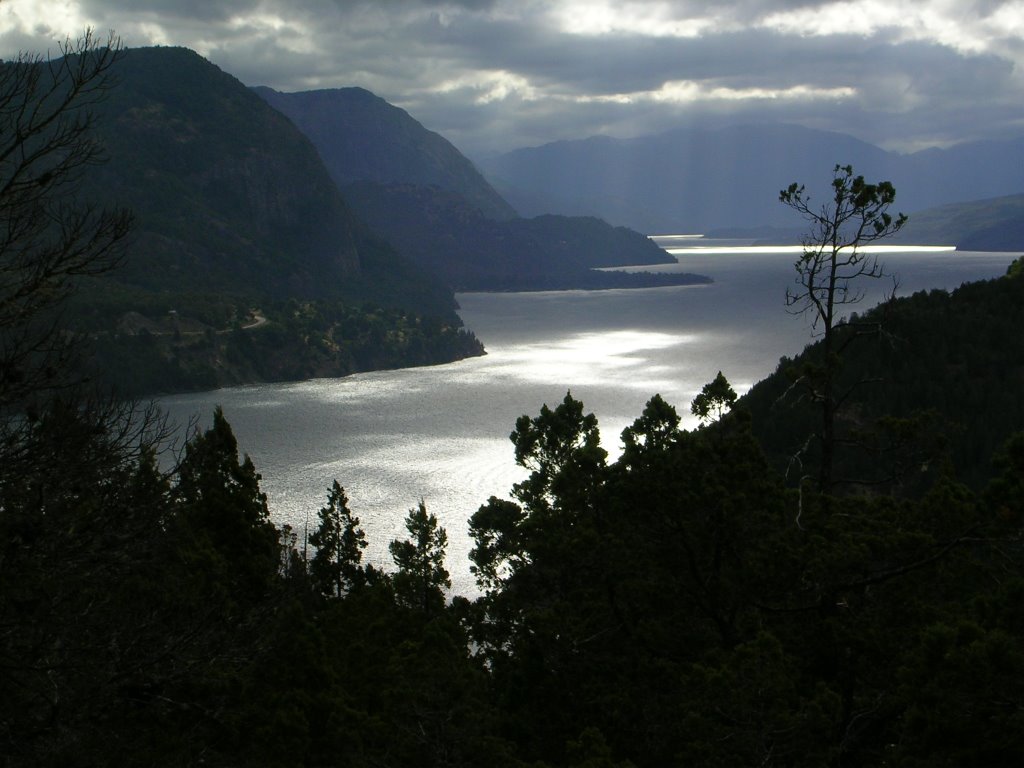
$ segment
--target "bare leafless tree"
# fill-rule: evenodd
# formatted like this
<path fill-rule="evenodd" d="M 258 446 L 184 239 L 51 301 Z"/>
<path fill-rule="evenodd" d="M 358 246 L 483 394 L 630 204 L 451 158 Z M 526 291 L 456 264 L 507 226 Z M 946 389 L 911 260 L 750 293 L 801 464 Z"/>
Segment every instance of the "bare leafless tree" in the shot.
<path fill-rule="evenodd" d="M 79 185 L 88 168 L 104 159 L 94 134 L 94 106 L 111 88 L 110 71 L 124 49 L 113 33 L 100 42 L 90 29 L 81 38 L 65 40 L 59 47 L 59 56 L 49 58 L 36 54 L 22 54 L 12 61 L 0 63 L 0 416 L 6 419 L 30 406 L 29 402 L 46 392 L 70 384 L 69 369 L 77 344 L 61 322 L 60 309 L 79 277 L 107 272 L 119 264 L 133 217 L 125 210 L 103 210 L 79 195 Z"/>
<path fill-rule="evenodd" d="M 800 214 L 810 226 L 803 240 L 803 252 L 796 262 L 796 288 L 787 289 L 786 304 L 794 314 L 810 314 L 813 328 L 820 334 L 822 361 L 815 373 L 804 381 L 821 411 L 821 458 L 818 481 L 819 489 L 826 494 L 832 490 L 836 439 L 835 427 L 836 415 L 848 393 L 837 393 L 836 386 L 842 351 L 860 332 L 856 329 L 841 340 L 835 336 L 844 312 L 864 298 L 861 280 L 884 278 L 886 274 L 878 258 L 863 248 L 893 234 L 905 224 L 907 217 L 901 213 L 895 218 L 887 212 L 895 199 L 895 189 L 888 180 L 869 185 L 862 176 L 855 176 L 852 167 L 835 165 L 831 183 L 832 197 L 819 206 L 813 205 L 803 186 L 795 183 L 780 192 L 780 201 Z"/>

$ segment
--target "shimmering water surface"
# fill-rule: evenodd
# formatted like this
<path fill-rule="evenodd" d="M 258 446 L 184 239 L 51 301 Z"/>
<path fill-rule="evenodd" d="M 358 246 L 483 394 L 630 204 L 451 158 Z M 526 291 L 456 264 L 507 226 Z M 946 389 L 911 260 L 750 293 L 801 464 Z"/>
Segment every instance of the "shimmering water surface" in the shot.
<path fill-rule="evenodd" d="M 659 393 L 688 417 L 691 398 L 721 370 L 741 393 L 773 370 L 780 356 L 797 354 L 812 337 L 806 319 L 786 313 L 783 293 L 794 277 L 792 251 L 741 252 L 716 249 L 707 241 L 662 240 L 680 262 L 660 269 L 702 273 L 716 281 L 709 285 L 655 289 L 458 295 L 463 319 L 488 348 L 487 356 L 443 366 L 361 374 L 347 378 L 233 388 L 163 399 L 164 407 L 181 423 L 196 414 L 207 421 L 215 405 L 221 405 L 238 438 L 261 472 L 276 522 L 291 524 L 301 535 L 308 520 L 312 526 L 333 478 L 343 484 L 371 542 L 365 557 L 388 566 L 387 542 L 404 535 L 405 513 L 422 498 L 449 532 L 448 566 L 457 592 L 472 591 L 465 520 L 491 495 L 505 496 L 522 474 L 514 464 L 509 434 L 518 415 L 536 415 L 543 403 L 555 406 L 569 390 L 599 417 L 605 447 L 614 456 L 619 450 L 619 433 L 638 416 L 651 395 Z M 963 282 L 1002 275 L 1016 254 L 905 250 L 880 254 L 888 268 L 900 275 L 899 295 L 930 288 L 955 288 Z M 861 309 L 878 302 L 890 283 L 871 283 Z"/>

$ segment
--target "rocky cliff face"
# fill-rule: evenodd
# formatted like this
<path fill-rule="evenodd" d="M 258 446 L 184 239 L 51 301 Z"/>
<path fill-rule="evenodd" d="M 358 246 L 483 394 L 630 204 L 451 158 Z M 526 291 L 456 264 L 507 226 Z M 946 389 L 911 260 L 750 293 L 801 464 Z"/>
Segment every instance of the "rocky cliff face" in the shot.
<path fill-rule="evenodd" d="M 338 294 L 360 270 L 358 225 L 310 143 L 291 123 L 235 79 L 186 48 L 130 49 L 116 69 L 117 83 L 99 109 L 99 135 L 108 148 L 109 161 L 88 179 L 89 193 L 100 200 L 132 207 L 137 217 L 137 242 L 123 279 L 149 287 L 308 295 Z"/>

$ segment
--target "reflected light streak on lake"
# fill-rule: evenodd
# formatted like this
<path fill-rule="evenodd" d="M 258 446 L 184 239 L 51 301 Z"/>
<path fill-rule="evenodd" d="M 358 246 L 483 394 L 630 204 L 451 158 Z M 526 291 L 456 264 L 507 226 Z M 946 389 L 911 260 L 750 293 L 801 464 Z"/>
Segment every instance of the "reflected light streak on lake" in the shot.
<path fill-rule="evenodd" d="M 626 330 L 601 333 L 584 333 L 539 344 L 519 344 L 504 348 L 499 347 L 489 354 L 492 358 L 484 371 L 488 375 L 499 375 L 542 384 L 560 380 L 571 381 L 579 385 L 595 385 L 608 381 L 609 377 L 616 377 L 620 386 L 643 387 L 656 380 L 645 378 L 644 374 L 652 372 L 650 365 L 651 352 L 665 350 L 696 341 L 693 335 Z"/>
<path fill-rule="evenodd" d="M 675 256 L 684 255 L 690 256 L 711 255 L 770 254 L 799 254 L 804 252 L 805 248 L 799 245 L 783 246 L 752 246 L 743 246 L 705 247 L 701 246 L 685 247 L 663 247 L 667 252 Z M 956 251 L 955 246 L 919 246 L 869 245 L 859 247 L 858 252 L 875 255 L 880 254 L 941 253 Z M 849 249 L 839 249 L 844 251 Z"/>

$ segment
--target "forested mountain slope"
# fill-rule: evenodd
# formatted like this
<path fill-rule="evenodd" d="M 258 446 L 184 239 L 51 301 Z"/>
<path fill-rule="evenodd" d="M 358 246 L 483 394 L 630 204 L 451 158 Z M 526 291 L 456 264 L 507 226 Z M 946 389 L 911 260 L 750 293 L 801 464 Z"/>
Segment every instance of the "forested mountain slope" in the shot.
<path fill-rule="evenodd" d="M 324 504 L 311 512 L 311 535 L 275 527 L 253 462 L 243 455 L 222 413 L 192 440 L 169 477 L 157 471 L 150 442 L 136 452 L 91 410 L 47 410 L 19 445 L 17 473 L 3 463 L 0 511 L 5 578 L 0 583 L 0 676 L 10 694 L 0 698 L 0 733 L 11 767 L 88 764 L 321 766 L 326 765 L 584 766 L 747 765 L 805 768 L 893 765 L 1014 765 L 1024 745 L 1018 698 L 1024 679 L 1024 555 L 1019 538 L 1024 498 L 1024 433 L 1002 448 L 993 482 L 979 495 L 938 474 L 920 499 L 876 494 L 829 495 L 790 489 L 764 456 L 741 408 L 698 430 L 681 431 L 676 410 L 656 395 L 622 435 L 625 450 L 612 462 L 602 447 L 597 419 L 569 394 L 518 419 L 510 436 L 525 477 L 503 499 L 492 497 L 469 520 L 479 595 L 447 596 L 446 532 L 423 501 L 411 508 L 387 567 L 361 561 L 366 537 L 339 481 L 324 478 Z"/>
<path fill-rule="evenodd" d="M 937 244 L 954 245 L 961 250 L 992 251 L 1024 250 L 1024 195 L 1011 195 L 1001 197 L 946 205 L 913 213 L 906 227 L 895 237 L 895 242 L 922 244 Z"/>
<path fill-rule="evenodd" d="M 130 206 L 136 217 L 136 246 L 117 280 L 155 290 L 209 291 L 271 297 L 339 297 L 419 301 L 413 308 L 451 309 L 452 298 L 400 259 L 370 233 L 348 209 L 313 147 L 294 125 L 235 79 L 193 52 L 182 48 L 129 49 L 113 70 L 114 83 L 105 99 L 96 107 L 99 136 L 109 158 L 91 174 L 84 192 L 98 200 Z"/>
<path fill-rule="evenodd" d="M 920 487 L 926 478 L 948 470 L 942 459 L 948 450 L 954 475 L 978 486 L 990 476 L 989 460 L 996 448 L 1014 431 L 1024 429 L 1024 352 L 1024 271 L 1019 258 L 1004 278 L 967 284 L 952 292 L 934 290 L 891 301 L 850 320 L 842 334 L 865 334 L 848 345 L 842 359 L 840 391 L 851 391 L 839 420 L 849 439 L 871 445 L 872 451 L 851 445 L 843 450 L 844 476 L 869 481 L 868 487 L 895 470 L 901 476 L 884 487 Z M 819 350 L 815 344 L 793 359 L 783 359 L 773 374 L 753 387 L 742 401 L 751 411 L 755 433 L 776 465 L 795 479 L 801 475 L 800 464 L 814 464 L 817 409 L 797 382 L 808 365 L 815 365 Z"/>
<path fill-rule="evenodd" d="M 113 67 L 105 98 L 92 107 L 106 159 L 85 178 L 82 193 L 96 204 L 129 206 L 136 220 L 125 263 L 107 279 L 84 281 L 73 305 L 79 328 L 94 335 L 98 370 L 132 394 L 215 387 L 246 382 L 340 375 L 373 368 L 443 362 L 483 351 L 477 341 L 461 333 L 452 290 L 377 236 L 349 209 L 310 141 L 287 119 L 235 79 L 190 50 L 179 48 L 127 49 Z"/>

